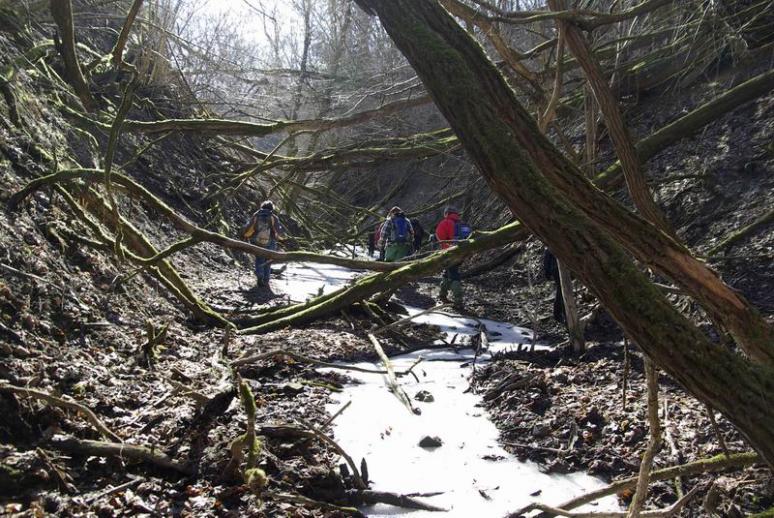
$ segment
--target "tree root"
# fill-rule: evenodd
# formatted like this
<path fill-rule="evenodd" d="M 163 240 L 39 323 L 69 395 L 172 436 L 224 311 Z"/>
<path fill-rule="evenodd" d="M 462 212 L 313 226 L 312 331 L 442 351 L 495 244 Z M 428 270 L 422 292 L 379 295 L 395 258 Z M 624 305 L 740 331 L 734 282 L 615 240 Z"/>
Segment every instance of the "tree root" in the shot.
<path fill-rule="evenodd" d="M 749 224 L 733 232 L 719 243 L 709 250 L 706 255 L 708 256 L 712 256 L 727 248 L 744 237 L 750 234 L 758 228 L 774 220 L 774 210 L 770 210 Z"/>
<path fill-rule="evenodd" d="M 647 383 L 648 417 L 650 432 L 650 437 L 641 462 L 635 494 L 626 518 L 639 518 L 647 496 L 651 467 L 655 456 L 661 444 L 661 426 L 659 418 L 658 393 L 658 371 L 651 359 L 645 356 L 645 371 Z"/>
<path fill-rule="evenodd" d="M 373 505 L 379 503 L 383 503 L 394 506 L 410 509 L 414 509 L 435 512 L 446 512 L 449 510 L 422 502 L 412 497 L 395 493 L 380 491 L 365 490 L 361 491 L 349 491 L 350 498 L 358 502 L 368 505 Z"/>
<path fill-rule="evenodd" d="M 176 461 L 164 454 L 147 447 L 124 443 L 116 443 L 68 438 L 54 437 L 49 444 L 56 449 L 73 454 L 107 457 L 112 456 L 144 462 L 179 472 L 186 475 L 193 475 L 193 469 L 188 465 Z"/>
<path fill-rule="evenodd" d="M 326 511 L 341 513 L 359 518 L 366 518 L 357 508 L 340 506 L 326 502 L 312 499 L 298 494 L 282 493 L 272 493 L 265 493 L 265 497 L 275 500 L 299 504 L 310 507 L 314 507 Z"/>
<path fill-rule="evenodd" d="M 759 454 L 752 452 L 735 454 L 728 456 L 724 454 L 673 467 L 665 468 L 651 472 L 649 479 L 653 482 L 673 479 L 677 477 L 687 477 L 709 473 L 715 473 L 730 469 L 741 469 L 763 461 Z M 635 488 L 638 481 L 638 476 L 616 481 L 607 486 L 574 498 L 559 505 L 555 509 L 571 510 L 604 497 Z M 523 515 L 536 507 L 531 504 L 509 515 L 513 518 Z M 547 511 L 537 516 L 537 518 L 548 518 L 559 513 Z"/>
<path fill-rule="evenodd" d="M 80 414 L 95 427 L 100 434 L 107 438 L 119 442 L 123 440 L 105 425 L 96 415 L 92 410 L 81 404 L 73 401 L 69 401 L 38 390 L 15 386 L 0 382 L 0 391 L 10 392 L 22 396 L 38 399 L 46 402 L 51 405 L 75 411 Z"/>
<path fill-rule="evenodd" d="M 534 503 L 520 511 L 519 514 L 510 516 L 517 516 L 533 510 L 541 510 L 552 516 L 558 515 L 570 518 L 625 518 L 628 516 L 626 512 L 575 512 L 538 503 Z M 697 493 L 701 486 L 696 486 L 682 498 L 666 509 L 649 511 L 642 512 L 639 516 L 650 518 L 667 518 L 678 514 L 693 496 Z"/>

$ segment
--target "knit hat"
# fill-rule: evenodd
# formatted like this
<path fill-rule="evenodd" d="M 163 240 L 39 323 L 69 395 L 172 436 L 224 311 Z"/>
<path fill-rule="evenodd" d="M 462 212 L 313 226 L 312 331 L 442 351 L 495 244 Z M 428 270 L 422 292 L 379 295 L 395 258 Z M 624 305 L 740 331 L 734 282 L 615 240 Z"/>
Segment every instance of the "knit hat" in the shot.
<path fill-rule="evenodd" d="M 269 200 L 262 202 L 260 208 L 262 209 L 266 209 L 272 211 L 273 211 L 274 207 L 273 202 Z"/>
<path fill-rule="evenodd" d="M 459 211 L 455 206 L 449 205 L 445 207 L 444 211 L 444 215 L 452 213 L 459 214 Z"/>

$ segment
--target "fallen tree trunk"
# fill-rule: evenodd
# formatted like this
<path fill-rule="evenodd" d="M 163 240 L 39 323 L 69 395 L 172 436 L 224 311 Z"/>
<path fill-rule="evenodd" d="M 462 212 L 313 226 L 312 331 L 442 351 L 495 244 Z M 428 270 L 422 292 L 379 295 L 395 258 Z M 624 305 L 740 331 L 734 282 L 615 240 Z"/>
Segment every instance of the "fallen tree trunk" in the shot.
<path fill-rule="evenodd" d="M 123 187 L 156 210 L 169 218 L 178 229 L 189 234 L 192 239 L 185 242 L 177 243 L 165 251 L 159 252 L 128 221 L 122 223 L 128 242 L 141 257 L 140 261 L 146 264 L 156 264 L 175 286 L 188 289 L 165 258 L 173 251 L 178 251 L 189 245 L 204 241 L 269 259 L 274 262 L 305 261 L 343 266 L 352 269 L 381 271 L 385 273 L 367 276 L 357 281 L 354 285 L 314 299 L 307 303 L 290 306 L 248 319 L 243 319 L 235 324 L 249 327 L 239 332 L 245 334 L 262 333 L 288 326 L 301 324 L 331 314 L 382 291 L 436 272 L 475 253 L 508 244 L 526 235 L 524 227 L 518 223 L 513 223 L 447 250 L 430 256 L 420 261 L 394 263 L 354 260 L 341 257 L 304 252 L 278 252 L 266 249 L 201 228 L 188 221 L 142 186 L 127 176 L 112 172 L 112 181 Z M 23 199 L 42 186 L 78 179 L 100 181 L 104 180 L 104 172 L 96 169 L 74 169 L 62 171 L 34 180 L 9 199 L 8 210 L 15 210 Z M 210 310 L 190 292 L 188 308 L 195 310 L 200 309 L 210 316 Z M 102 203 L 97 207 L 101 216 L 110 219 L 114 214 Z"/>
<path fill-rule="evenodd" d="M 376 294 L 437 272 L 461 261 L 472 254 L 509 243 L 522 233 L 524 229 L 519 223 L 512 223 L 496 231 L 473 240 L 466 241 L 444 251 L 404 265 L 390 272 L 372 274 L 360 279 L 351 286 L 314 299 L 307 303 L 289 307 L 253 320 L 260 324 L 240 330 L 239 334 L 260 334 L 292 325 L 300 325 L 324 316 L 336 313 L 342 309 Z"/>
<path fill-rule="evenodd" d="M 765 94 L 774 89 L 774 70 L 769 70 L 734 87 L 656 131 L 636 144 L 637 155 L 643 163 L 665 148 L 678 143 L 681 139 L 691 135 L 709 123 L 718 119 L 732 110 Z M 621 162 L 617 162 L 595 177 L 595 183 L 604 188 L 611 188 L 620 185 Z"/>
<path fill-rule="evenodd" d="M 523 248 L 517 245 L 511 245 L 503 250 L 487 261 L 476 265 L 461 272 L 461 277 L 463 280 L 475 277 L 491 271 L 507 262 L 523 250 Z"/>
<path fill-rule="evenodd" d="M 749 224 L 733 232 L 712 248 L 707 251 L 707 256 L 712 256 L 723 250 L 742 238 L 751 233 L 761 226 L 765 225 L 774 220 L 774 210 L 770 210 L 759 217 Z"/>
<path fill-rule="evenodd" d="M 190 222 L 145 188 L 127 176 L 117 173 L 111 173 L 111 181 L 123 187 L 142 201 L 168 218 L 178 230 L 187 233 L 195 240 L 188 244 L 204 241 L 211 242 L 218 245 L 268 259 L 275 263 L 292 261 L 299 262 L 304 261 L 338 265 L 354 269 L 384 271 L 390 271 L 401 267 L 406 263 L 391 263 L 372 261 L 355 260 L 342 257 L 305 252 L 279 252 L 259 247 L 246 242 L 229 238 L 218 233 L 204 229 Z M 104 171 L 97 169 L 69 169 L 35 179 L 8 200 L 8 210 L 15 210 L 19 203 L 33 192 L 43 186 L 80 179 L 88 180 L 94 182 L 103 181 L 105 177 Z M 159 252 L 154 248 L 151 252 L 149 243 L 141 252 L 146 258 L 154 258 Z M 177 247 L 178 251 L 183 248 Z"/>
<path fill-rule="evenodd" d="M 216 119 L 169 119 L 153 121 L 126 120 L 123 126 L 126 131 L 152 134 L 171 132 L 203 134 L 204 133 L 260 137 L 284 131 L 290 133 L 327 130 L 365 123 L 375 118 L 430 103 L 430 98 L 425 95 L 413 98 L 398 100 L 375 109 L 361 112 L 348 116 L 339 118 L 278 121 L 270 124 L 261 124 L 236 120 Z"/>
<path fill-rule="evenodd" d="M 88 203 L 89 211 L 103 221 L 107 222 L 107 226 L 111 228 L 120 228 L 127 246 L 139 259 L 156 257 L 159 252 L 143 233 L 121 215 L 117 215 L 100 195 L 93 189 L 84 189 L 83 193 Z M 227 320 L 207 306 L 188 286 L 168 260 L 160 259 L 151 269 L 157 273 L 156 276 L 195 317 L 205 323 L 223 326 L 232 326 Z"/>
<path fill-rule="evenodd" d="M 630 212 L 592 186 L 574 165 L 570 162 L 542 136 L 535 136 L 536 129 L 533 119 L 520 107 L 514 109 L 510 103 L 518 102 L 506 85 L 502 83 L 500 91 L 492 92 L 492 100 L 497 106 L 494 112 L 511 121 L 508 131 L 513 135 L 513 145 L 519 145 L 525 155 L 520 160 L 529 161 L 546 176 L 557 190 L 575 203 L 576 207 L 619 242 L 639 260 L 671 279 L 697 300 L 712 317 L 726 327 L 743 350 L 756 361 L 774 365 L 774 329 L 743 296 L 729 287 L 704 263 L 691 256 L 686 248 Z M 462 90 L 453 94 L 460 97 L 450 102 L 469 100 Z M 455 127 L 461 140 L 465 145 L 465 134 Z M 490 156 L 486 160 L 490 166 L 497 160 Z M 480 120 L 481 127 L 493 125 Z"/>
<path fill-rule="evenodd" d="M 388 34 L 410 62 L 488 183 L 506 202 L 514 213 L 596 294 L 625 332 L 665 371 L 696 396 L 718 409 L 740 430 L 770 465 L 774 466 L 774 416 L 769 409 L 774 392 L 774 342 L 771 329 L 749 305 L 669 237 L 593 188 L 576 168 L 542 134 L 483 50 L 438 4 L 430 0 L 356 0 L 368 11 L 378 15 Z M 754 363 L 709 341 L 703 333 L 674 309 L 664 295 L 644 275 L 614 238 L 619 240 L 640 259 L 675 276 L 716 313 L 722 308 L 734 313 L 722 319 L 741 337 L 740 344 L 761 363 Z M 708 297 L 723 299 L 720 307 Z"/>

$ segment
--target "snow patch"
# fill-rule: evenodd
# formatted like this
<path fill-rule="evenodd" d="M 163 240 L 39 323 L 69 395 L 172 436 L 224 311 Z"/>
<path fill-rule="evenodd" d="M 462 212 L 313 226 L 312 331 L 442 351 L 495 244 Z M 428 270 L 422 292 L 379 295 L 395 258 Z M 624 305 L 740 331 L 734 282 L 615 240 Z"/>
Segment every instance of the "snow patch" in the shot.
<path fill-rule="evenodd" d="M 532 494 L 540 490 L 539 500 L 553 505 L 605 485 L 602 481 L 584 474 L 550 475 L 541 473 L 535 463 L 522 463 L 498 444 L 498 431 L 480 405 L 481 397 L 469 391 L 470 366 L 461 366 L 460 362 L 472 358 L 474 351 L 425 350 L 392 358 L 396 372 L 406 370 L 421 356 L 426 359 L 414 369 L 419 381 L 410 376 L 399 377 L 400 384 L 412 400 L 418 392 L 425 390 L 432 394 L 434 402 L 411 401 L 422 411 L 421 415 L 413 415 L 388 390 L 382 376 L 354 372 L 350 374 L 362 383 L 346 387 L 342 393 L 334 395 L 334 401 L 327 409 L 332 413 L 349 400 L 352 404 L 334 423 L 335 438 L 357 463 L 365 457 L 374 489 L 402 493 L 443 493 L 422 500 L 450 511 L 442 514 L 401 509 L 382 504 L 361 509 L 368 517 L 399 516 L 423 517 L 438 516 L 462 517 L 481 516 L 503 516 L 532 501 Z M 438 436 L 444 443 L 436 448 L 422 448 L 418 444 L 424 436 Z M 599 501 L 596 510 L 620 510 L 614 495 Z M 357 363 L 361 367 L 380 368 L 380 363 Z"/>

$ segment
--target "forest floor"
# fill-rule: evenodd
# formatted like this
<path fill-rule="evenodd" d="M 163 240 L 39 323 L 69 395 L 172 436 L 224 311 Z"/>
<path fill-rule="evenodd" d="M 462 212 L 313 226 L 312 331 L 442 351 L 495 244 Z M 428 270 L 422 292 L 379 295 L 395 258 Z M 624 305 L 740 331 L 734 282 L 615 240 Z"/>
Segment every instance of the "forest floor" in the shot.
<path fill-rule="evenodd" d="M 351 481 L 338 472 L 339 455 L 323 444 L 273 427 L 288 425 L 305 429 L 322 426 L 330 416 L 325 407 L 349 379 L 343 374 L 322 372 L 302 362 L 277 358 L 239 368 L 240 375 L 249 383 L 259 403 L 257 422 L 266 435 L 260 464 L 270 479 L 262 501 L 231 475 L 224 474 L 230 457 L 229 444 L 244 430 L 245 416 L 226 360 L 278 348 L 325 361 L 377 360 L 366 333 L 379 326 L 369 316 L 353 313 L 298 329 L 288 329 L 254 337 L 231 336 L 219 330 L 196 330 L 161 293 L 148 291 L 140 301 L 131 289 L 110 283 L 112 265 L 87 254 L 80 267 L 60 272 L 47 264 L 60 259 L 42 252 L 21 258 L 10 255 L 3 264 L 32 273 L 8 275 L 0 292 L 8 326 L 4 326 L 2 377 L 11 383 L 69 395 L 94 411 L 125 442 L 149 445 L 187 463 L 197 472 L 193 477 L 123 459 L 61 453 L 51 446 L 62 435 L 84 439 L 101 438 L 89 424 L 74 414 L 22 398 L 0 395 L 0 409 L 5 417 L 0 427 L 4 509 L 8 514 L 115 515 L 197 515 L 335 516 L 339 514 L 282 500 L 281 493 L 299 493 L 316 500 L 346 503 Z M 647 437 L 642 359 L 632 345 L 627 356 L 613 326 L 602 319 L 591 333 L 588 353 L 574 358 L 554 349 L 504 353 L 478 370 L 471 383 L 500 432 L 503 445 L 521 459 L 535 461 L 548 473 L 587 471 L 606 480 L 635 474 Z M 564 340 L 564 331 L 551 320 L 552 286 L 529 275 L 530 252 L 511 265 L 466 283 L 468 312 L 474 316 L 501 319 L 526 327 L 537 321 L 540 343 L 556 345 Z M 208 259 L 182 267 L 183 275 L 217 306 L 245 312 L 285 302 L 289 272 L 280 273 L 273 292 L 253 289 L 250 269 L 228 257 L 202 250 Z M 670 438 L 655 459 L 658 468 L 723 453 L 703 406 L 663 376 L 661 398 L 666 436 Z M 772 506 L 774 491 L 768 469 L 751 468 L 724 477 L 706 476 L 681 481 L 683 492 L 697 483 L 716 486 L 717 501 L 706 503 L 724 516 L 740 516 Z M 381 340 L 390 355 L 429 346 L 440 337 L 435 329 L 414 324 Z M 151 360 L 140 351 L 147 337 L 136 330 L 151 310 L 155 322 L 169 322 L 167 339 Z M 435 280 L 428 279 L 398 292 L 401 301 L 422 308 L 434 305 Z M 676 500 L 677 486 L 670 481 L 653 484 L 651 504 L 664 506 Z M 738 434 L 718 415 L 719 430 L 731 452 L 747 451 Z M 493 387 L 516 371 L 530 381 L 520 388 L 497 392 Z M 689 516 L 703 515 L 701 500 L 691 504 Z M 22 234 L 31 247 L 36 246 L 34 234 Z M 37 318 L 40 313 L 53 315 L 51 323 Z M 97 292 L 87 286 L 100 278 Z M 509 291 L 492 289 L 507 282 Z M 624 405 L 624 377 L 628 386 Z"/>
<path fill-rule="evenodd" d="M 133 266 L 67 238 L 67 231 L 83 231 L 59 194 L 41 189 L 16 213 L 0 212 L 0 381 L 68 397 L 93 410 L 110 431 L 127 444 L 142 444 L 184 463 L 193 475 L 142 463 L 125 456 L 84 455 L 63 450 L 61 437 L 98 441 L 102 435 L 80 415 L 0 389 L 0 513 L 22 516 L 238 516 L 337 516 L 341 513 L 283 498 L 281 494 L 300 494 L 316 500 L 347 504 L 352 480 L 339 474 L 339 455 L 324 443 L 301 436 L 296 429 L 322 428 L 331 416 L 325 407 L 349 379 L 343 374 L 321 371 L 304 362 L 276 357 L 238 368 L 259 402 L 257 420 L 264 442 L 259 464 L 270 478 L 264 494 L 257 496 L 227 469 L 232 441 L 245 432 L 246 419 L 228 362 L 243 355 L 280 349 L 327 361 L 376 360 L 367 333 L 380 325 L 355 311 L 306 326 L 255 336 L 236 336 L 192 322 L 166 289 Z M 573 358 L 556 349 L 504 353 L 477 370 L 471 385 L 499 430 L 504 447 L 521 458 L 537 461 L 545 472 L 587 471 L 605 479 L 634 475 L 647 438 L 642 360 L 633 344 L 626 349 L 615 326 L 602 315 L 588 328 L 588 352 Z M 774 210 L 773 98 L 769 95 L 722 118 L 701 134 L 663 152 L 648 162 L 655 193 L 689 246 L 704 255 L 729 234 Z M 534 329 L 543 343 L 556 347 L 565 341 L 565 331 L 550 318 L 553 287 L 538 275 L 539 245 L 533 241 L 514 262 L 465 282 L 467 313 Z M 98 163 L 105 138 L 93 147 L 36 94 L 38 85 L 23 72 L 15 85 L 27 96 L 30 134 L 0 129 L 0 204 L 31 179 L 51 171 L 33 151 L 38 145 L 72 154 L 84 165 Z M 250 266 L 209 245 L 200 245 L 172 259 L 185 281 L 214 307 L 236 317 L 287 302 L 287 269 L 275 280 L 275 293 L 255 290 Z M 222 167 L 222 157 L 198 140 L 170 137 L 127 170 L 193 221 L 205 221 L 206 207 L 195 205 L 207 189 L 188 188 Z M 660 401 L 667 440 L 655 459 L 657 468 L 724 453 L 705 407 L 663 375 Z M 764 314 L 774 315 L 774 224 L 769 222 L 707 259 L 731 286 L 743 292 Z M 683 491 L 704 483 L 708 497 L 692 501 L 684 515 L 738 517 L 774 506 L 774 483 L 769 469 L 755 467 L 720 476 L 702 476 L 681 481 Z M 659 97 L 659 109 L 643 109 L 629 118 L 641 136 L 714 93 L 698 89 Z M 381 340 L 388 355 L 430 346 L 440 334 L 429 326 L 409 326 Z M 120 207 L 160 247 L 181 237 L 135 203 Z M 427 279 L 397 292 L 400 300 L 424 309 L 434 304 L 435 281 Z M 653 483 L 649 505 L 663 506 L 675 500 L 678 491 L 674 482 Z M 747 451 L 741 437 L 717 414 L 720 433 L 730 451 Z M 710 328 L 700 309 L 685 297 L 673 295 L 673 303 L 702 327 Z M 128 136 L 116 158 L 128 164 L 143 141 Z M 519 388 L 499 391 L 494 388 L 515 371 L 529 382 Z M 149 325 L 168 328 L 161 346 L 147 349 Z M 594 298 L 580 291 L 581 308 L 588 312 Z M 232 206 L 226 218 L 234 222 L 243 214 Z"/>

